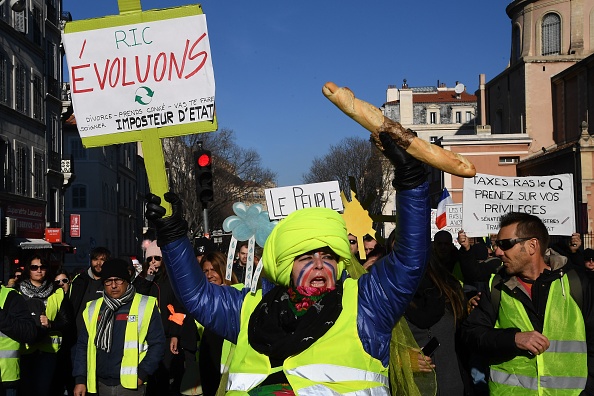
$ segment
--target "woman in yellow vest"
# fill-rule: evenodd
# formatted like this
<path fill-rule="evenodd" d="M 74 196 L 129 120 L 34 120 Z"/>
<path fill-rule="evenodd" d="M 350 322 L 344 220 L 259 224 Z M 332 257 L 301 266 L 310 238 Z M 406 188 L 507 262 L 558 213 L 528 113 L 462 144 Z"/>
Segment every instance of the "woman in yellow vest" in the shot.
<path fill-rule="evenodd" d="M 345 266 L 352 259 L 345 221 L 335 210 L 324 208 L 308 208 L 295 211 L 279 222 L 266 241 L 262 261 L 266 278 L 262 289 L 255 293 L 211 284 L 197 266 L 191 245 L 187 237 L 187 224 L 183 218 L 181 200 L 173 193 L 166 193 L 164 198 L 174 206 L 172 216 L 163 219 L 165 211 L 156 195 L 149 195 L 146 216 L 157 228 L 158 240 L 176 293 L 189 311 L 204 326 L 237 345 L 231 360 L 226 390 L 231 395 L 262 395 L 281 394 L 334 395 L 343 393 L 389 395 L 388 367 L 391 332 L 413 295 L 426 265 L 429 242 L 430 211 L 425 171 L 422 165 L 397 146 L 387 133 L 379 133 L 384 152 L 396 167 L 394 185 L 396 189 L 398 220 L 396 231 L 397 243 L 392 251 L 357 280 L 343 277 Z"/>
<path fill-rule="evenodd" d="M 36 339 L 37 333 L 35 323 L 31 316 L 26 304 L 22 296 L 11 288 L 0 285 L 0 395 L 5 396 L 16 396 L 20 376 L 19 357 L 19 350 L 22 343 L 31 343 Z"/>
<path fill-rule="evenodd" d="M 51 394 L 51 385 L 57 362 L 57 354 L 62 342 L 62 333 L 74 325 L 74 314 L 68 299 L 65 299 L 64 291 L 53 282 L 53 276 L 48 276 L 49 268 L 44 259 L 39 256 L 35 255 L 27 261 L 24 272 L 24 279 L 18 283 L 16 289 L 24 298 L 31 314 L 37 325 L 38 335 L 35 341 L 26 345 L 22 350 L 21 359 L 21 382 L 20 386 L 22 394 L 43 396 Z"/>

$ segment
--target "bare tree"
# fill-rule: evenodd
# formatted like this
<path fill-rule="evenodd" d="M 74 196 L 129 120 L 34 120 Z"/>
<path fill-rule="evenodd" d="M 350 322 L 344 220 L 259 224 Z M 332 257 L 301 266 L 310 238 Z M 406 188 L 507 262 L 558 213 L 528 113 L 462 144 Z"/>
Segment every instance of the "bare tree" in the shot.
<path fill-rule="evenodd" d="M 236 143 L 234 131 L 226 129 L 211 133 L 204 133 L 168 139 L 165 143 L 165 156 L 171 188 L 184 200 L 186 211 L 185 216 L 191 228 L 192 234 L 196 235 L 203 231 L 203 208 L 196 195 L 193 161 L 193 152 L 198 150 L 198 145 L 201 141 L 203 148 L 210 150 L 213 156 L 213 181 L 214 199 L 208 206 L 209 226 L 210 230 L 221 228 L 223 220 L 232 214 L 232 204 L 250 197 L 264 186 L 272 186 L 276 179 L 276 174 L 262 165 L 260 156 L 256 150 L 241 147 Z"/>
<path fill-rule="evenodd" d="M 352 137 L 344 139 L 337 144 L 330 146 L 329 152 L 321 158 L 315 158 L 308 172 L 303 177 L 303 183 L 313 183 L 336 180 L 348 199 L 351 199 L 349 177 L 353 177 L 355 181 L 358 200 L 363 203 L 367 203 L 367 209 L 371 215 L 381 214 L 386 203 L 383 199 L 385 191 L 389 189 L 393 174 L 392 166 L 372 143 L 361 138 Z"/>

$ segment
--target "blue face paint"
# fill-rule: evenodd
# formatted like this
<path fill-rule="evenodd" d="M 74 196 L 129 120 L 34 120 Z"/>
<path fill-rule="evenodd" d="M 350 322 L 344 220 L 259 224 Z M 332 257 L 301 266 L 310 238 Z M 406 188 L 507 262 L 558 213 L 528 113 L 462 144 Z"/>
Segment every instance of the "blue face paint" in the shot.
<path fill-rule="evenodd" d="M 314 255 L 314 260 L 309 261 L 303 266 L 298 275 L 295 286 L 305 286 L 301 284 L 305 279 L 307 279 L 312 272 L 321 269 L 316 269 L 314 265 L 314 261 L 320 257 L 317 251 Z M 336 269 L 334 265 L 326 261 L 323 261 L 323 267 L 321 271 L 325 272 L 330 281 L 336 281 Z"/>

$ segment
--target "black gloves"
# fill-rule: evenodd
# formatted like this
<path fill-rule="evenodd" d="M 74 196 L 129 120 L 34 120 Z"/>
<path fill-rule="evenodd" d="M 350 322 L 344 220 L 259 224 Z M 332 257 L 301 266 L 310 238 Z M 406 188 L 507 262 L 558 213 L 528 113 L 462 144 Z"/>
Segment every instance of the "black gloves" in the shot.
<path fill-rule="evenodd" d="M 384 154 L 395 167 L 395 178 L 392 183 L 397 191 L 412 189 L 420 185 L 426 181 L 427 173 L 422 162 L 413 157 L 397 144 L 390 136 L 387 132 L 379 132 L 379 138 L 384 149 Z"/>
<path fill-rule="evenodd" d="M 183 211 L 182 202 L 178 196 L 173 192 L 169 192 L 164 195 L 165 200 L 172 204 L 172 215 L 163 219 L 166 209 L 160 205 L 161 201 L 160 197 L 151 193 L 147 194 L 146 198 L 147 202 L 145 217 L 155 226 L 157 233 L 157 241 L 159 246 L 163 246 L 180 238 L 187 237 L 188 227 L 187 221 L 183 217 L 182 213 Z"/>

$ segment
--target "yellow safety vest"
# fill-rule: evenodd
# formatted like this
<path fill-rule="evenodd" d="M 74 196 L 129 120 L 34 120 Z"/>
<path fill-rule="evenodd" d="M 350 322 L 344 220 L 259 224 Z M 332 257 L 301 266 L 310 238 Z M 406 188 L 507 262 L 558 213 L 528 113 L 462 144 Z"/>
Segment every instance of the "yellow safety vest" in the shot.
<path fill-rule="evenodd" d="M 250 316 L 261 299 L 261 290 L 255 295 L 249 294 L 245 297 L 241 314 L 241 326 L 237 344 L 230 365 L 227 389 L 229 395 L 247 395 L 248 391 L 258 386 L 271 374 L 282 370 L 296 394 L 303 395 L 335 394 L 368 395 L 389 395 L 388 368 L 366 352 L 360 340 L 357 328 L 357 312 L 358 284 L 356 280 L 348 279 L 344 282 L 343 310 L 336 322 L 325 334 L 308 348 L 297 355 L 287 358 L 281 367 L 272 368 L 268 357 L 255 351 L 249 344 L 247 330 Z"/>
<path fill-rule="evenodd" d="M 20 343 L 14 340 L 0 331 L 0 366 L 1 382 L 8 382 L 15 381 L 20 379 L 19 356 Z M 10 292 L 14 292 L 14 290 L 0 285 L 0 308 L 3 309 L 7 297 Z"/>
<path fill-rule="evenodd" d="M 50 330 L 47 335 L 41 340 L 33 344 L 24 344 L 21 351 L 24 354 L 29 354 L 37 350 L 50 353 L 57 353 L 61 347 L 62 341 L 62 334 L 58 331 Z M 50 321 L 54 321 L 65 297 L 65 294 L 62 288 L 58 288 L 44 301 L 46 308 L 45 315 Z"/>
<path fill-rule="evenodd" d="M 124 342 L 124 351 L 120 369 L 120 382 L 123 387 L 129 389 L 137 389 L 138 385 L 138 365 L 144 358 L 148 349 L 148 345 L 146 341 L 150 320 L 154 310 L 157 309 L 157 302 L 156 298 L 136 293 L 134 297 L 128 314 L 128 318 L 126 326 Z M 87 352 L 87 391 L 91 393 L 97 393 L 96 380 L 96 354 L 97 350 L 94 342 L 97 332 L 97 326 L 100 309 L 104 299 L 102 296 L 101 298 L 89 302 L 83 313 L 84 322 L 88 333 Z"/>
<path fill-rule="evenodd" d="M 570 285 L 567 275 L 551 283 L 545 311 L 543 334 L 550 342 L 550 347 L 543 353 L 533 357 L 517 356 L 510 360 L 496 365 L 491 365 L 489 386 L 491 395 L 553 395 L 558 396 L 579 395 L 585 386 L 588 373 L 587 366 L 587 352 L 585 328 L 582 312 L 570 293 Z M 506 291 L 502 291 L 500 304 L 495 328 L 519 328 L 521 332 L 534 331 L 533 327 L 522 303 L 510 295 Z"/>

